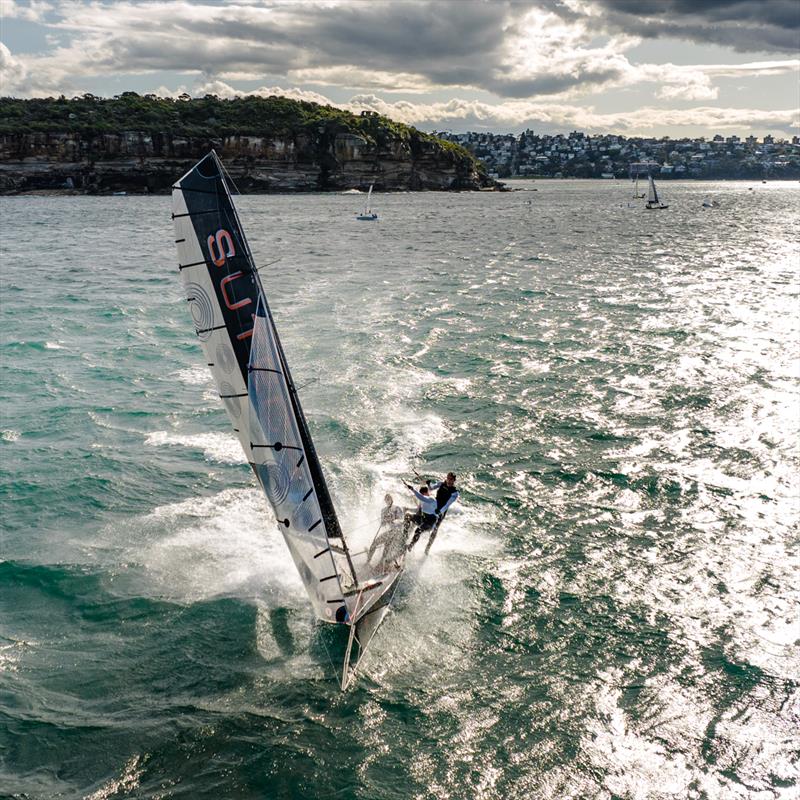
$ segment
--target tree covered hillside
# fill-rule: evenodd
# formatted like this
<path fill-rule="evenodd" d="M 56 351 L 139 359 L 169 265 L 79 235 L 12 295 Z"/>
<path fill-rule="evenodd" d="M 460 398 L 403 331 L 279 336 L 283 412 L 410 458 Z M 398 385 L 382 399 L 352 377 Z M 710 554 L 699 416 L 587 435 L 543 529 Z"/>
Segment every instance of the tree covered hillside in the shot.
<path fill-rule="evenodd" d="M 113 98 L 102 98 L 89 94 L 73 98 L 21 99 L 5 97 L 0 99 L 0 135 L 35 133 L 72 133 L 85 137 L 132 130 L 169 132 L 173 136 L 212 138 L 240 135 L 268 137 L 327 131 L 358 134 L 379 147 L 392 140 L 436 143 L 441 149 L 475 161 L 474 157 L 464 148 L 370 111 L 357 115 L 339 108 L 276 96 L 249 96 L 225 100 L 211 94 L 199 99 L 184 95 L 174 99 L 126 92 Z M 482 172 L 482 165 L 476 161 L 476 165 Z"/>

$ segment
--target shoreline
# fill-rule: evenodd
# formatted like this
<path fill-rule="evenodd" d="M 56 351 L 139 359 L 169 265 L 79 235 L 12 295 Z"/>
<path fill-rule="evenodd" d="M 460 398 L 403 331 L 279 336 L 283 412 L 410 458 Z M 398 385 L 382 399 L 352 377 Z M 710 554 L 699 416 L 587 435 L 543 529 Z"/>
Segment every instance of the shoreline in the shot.
<path fill-rule="evenodd" d="M 474 189 L 456 188 L 386 189 L 382 190 L 374 189 L 372 195 L 424 194 L 428 193 L 447 194 L 466 194 L 526 192 L 531 189 L 508 185 L 516 183 L 540 183 L 549 184 L 580 183 L 625 184 L 630 182 L 626 179 L 580 178 L 576 177 L 562 178 L 529 178 L 516 177 L 500 180 L 497 186 Z M 47 188 L 16 191 L 0 191 L 0 197 L 170 197 L 170 191 L 146 192 L 129 190 L 92 192 L 66 188 Z M 237 193 L 242 196 L 251 195 L 255 196 L 282 195 L 338 195 L 354 197 L 362 195 L 366 195 L 366 191 L 347 189 L 284 189 L 270 190 L 247 190 Z M 735 183 L 758 185 L 800 183 L 796 178 L 773 178 L 766 181 L 743 178 L 672 178 L 662 182 L 690 184 Z"/>

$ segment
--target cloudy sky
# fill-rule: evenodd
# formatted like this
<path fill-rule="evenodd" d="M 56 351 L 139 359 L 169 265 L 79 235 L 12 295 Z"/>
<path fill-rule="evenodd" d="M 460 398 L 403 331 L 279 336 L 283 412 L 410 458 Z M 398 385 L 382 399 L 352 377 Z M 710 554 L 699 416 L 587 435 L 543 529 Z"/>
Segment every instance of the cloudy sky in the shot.
<path fill-rule="evenodd" d="M 282 94 L 359 110 L 371 109 L 424 129 L 562 132 L 573 130 L 673 136 L 722 133 L 791 135 L 800 132 L 800 0 L 230 0 L 159 0 L 152 2 L 0 0 L 0 94 L 30 97 L 92 93 L 107 97 L 124 92 L 233 96 L 247 93 Z"/>

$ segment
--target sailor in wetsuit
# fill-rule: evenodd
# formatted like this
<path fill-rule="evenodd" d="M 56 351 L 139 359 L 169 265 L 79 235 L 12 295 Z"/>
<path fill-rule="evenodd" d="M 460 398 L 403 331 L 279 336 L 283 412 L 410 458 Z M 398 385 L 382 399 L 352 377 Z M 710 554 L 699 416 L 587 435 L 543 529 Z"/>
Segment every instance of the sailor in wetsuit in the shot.
<path fill-rule="evenodd" d="M 404 529 L 406 535 L 412 523 L 417 524 L 413 537 L 407 548 L 410 551 L 423 532 L 434 528 L 438 520 L 436 510 L 437 504 L 435 499 L 430 496 L 430 491 L 428 485 L 422 485 L 418 491 L 409 484 L 403 484 L 412 492 L 419 501 L 419 506 L 414 514 L 407 513 L 405 517 Z"/>
<path fill-rule="evenodd" d="M 431 532 L 425 551 L 427 555 L 433 542 L 450 506 L 459 499 L 459 493 L 455 485 L 456 475 L 452 472 L 448 472 L 444 480 L 440 482 L 426 481 L 427 486 L 432 490 L 436 489 L 436 508 L 437 522 Z"/>

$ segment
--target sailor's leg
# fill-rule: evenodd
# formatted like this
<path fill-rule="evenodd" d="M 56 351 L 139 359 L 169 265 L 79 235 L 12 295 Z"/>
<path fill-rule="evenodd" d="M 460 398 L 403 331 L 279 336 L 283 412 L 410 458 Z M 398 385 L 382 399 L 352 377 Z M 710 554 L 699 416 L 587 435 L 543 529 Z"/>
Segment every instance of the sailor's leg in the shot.
<path fill-rule="evenodd" d="M 422 531 L 421 527 L 418 526 L 415 530 L 412 538 L 410 542 L 407 547 L 407 550 L 410 551 L 414 546 L 419 539 L 421 535 Z"/>
<path fill-rule="evenodd" d="M 438 530 L 438 526 L 435 526 L 432 530 L 428 541 L 424 551 L 427 556 L 433 543 L 436 537 Z"/>
<path fill-rule="evenodd" d="M 436 519 L 433 515 L 421 514 L 421 522 L 415 531 L 413 539 L 409 549 L 413 546 L 420 537 L 422 533 L 427 531 L 434 527 L 436 523 Z"/>
<path fill-rule="evenodd" d="M 446 514 L 446 511 L 436 522 L 431 531 L 428 542 L 425 549 L 425 554 L 428 554 Z"/>

